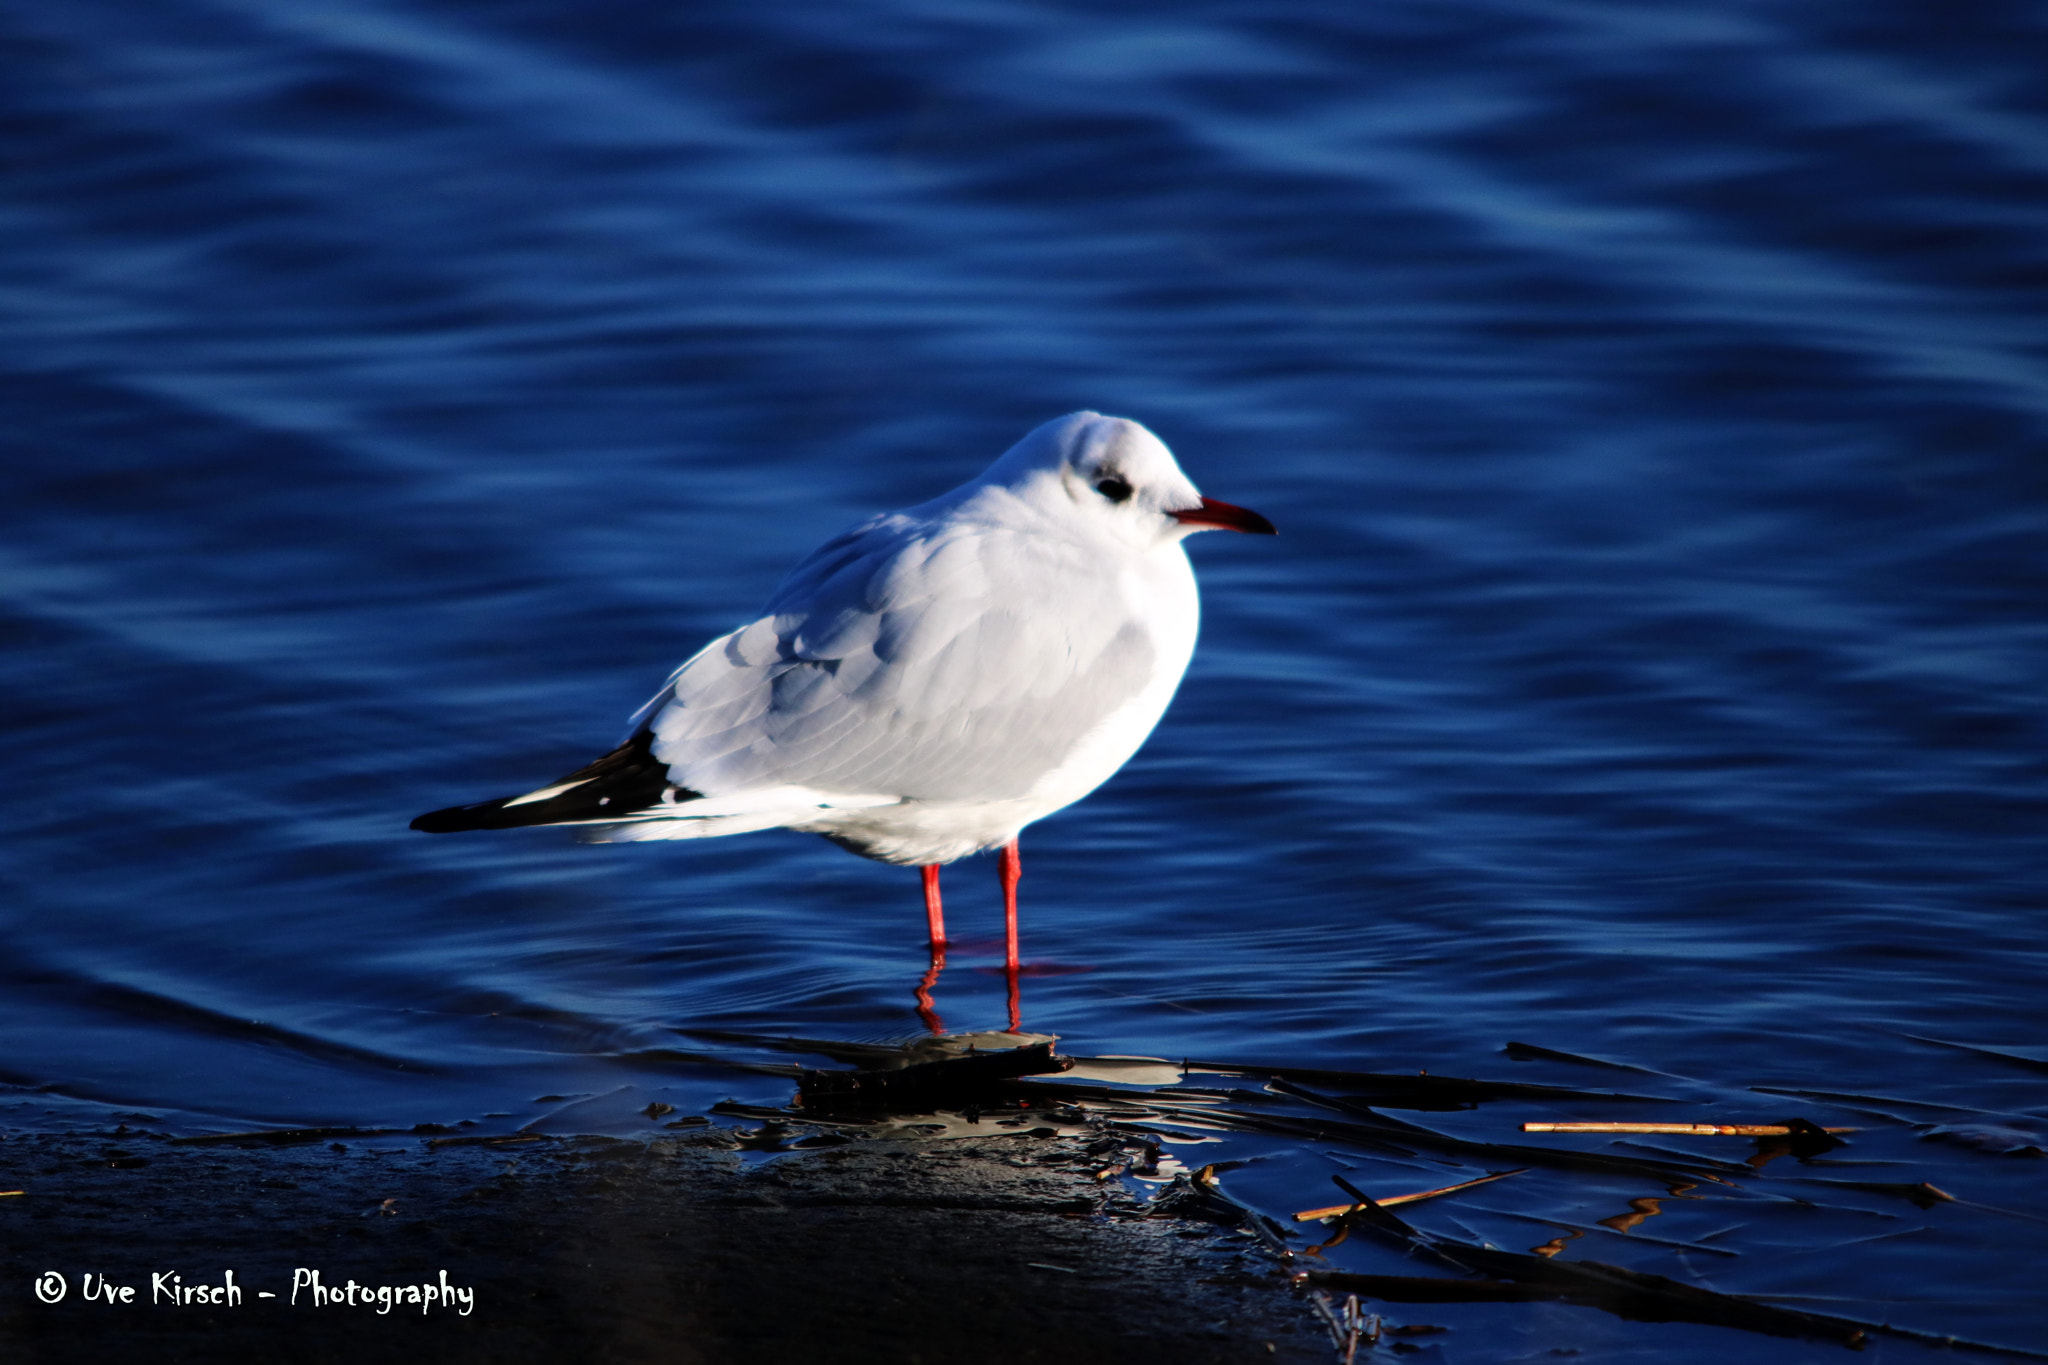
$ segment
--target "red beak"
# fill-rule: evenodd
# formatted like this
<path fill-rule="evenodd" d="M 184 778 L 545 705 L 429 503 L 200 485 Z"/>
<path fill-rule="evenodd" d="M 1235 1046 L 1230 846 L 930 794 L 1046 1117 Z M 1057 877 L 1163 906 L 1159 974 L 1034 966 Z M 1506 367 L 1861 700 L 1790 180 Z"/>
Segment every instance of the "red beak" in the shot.
<path fill-rule="evenodd" d="M 1225 529 L 1246 533 L 1269 535 L 1277 534 L 1277 529 L 1267 518 L 1251 510 L 1208 497 L 1202 497 L 1199 507 L 1174 511 L 1168 514 L 1185 525 Z"/>

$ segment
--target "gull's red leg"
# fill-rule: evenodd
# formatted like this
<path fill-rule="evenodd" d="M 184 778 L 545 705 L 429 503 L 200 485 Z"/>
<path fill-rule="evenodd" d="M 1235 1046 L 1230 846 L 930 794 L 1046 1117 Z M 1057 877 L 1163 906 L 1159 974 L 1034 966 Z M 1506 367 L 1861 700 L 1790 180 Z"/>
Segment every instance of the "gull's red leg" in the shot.
<path fill-rule="evenodd" d="M 1021 876 L 1021 869 L 1018 839 L 1014 838 L 1001 847 L 999 855 L 999 871 L 1004 897 L 1006 928 L 1006 968 L 1014 974 L 1020 966 L 1017 902 L 1017 886 Z"/>
<path fill-rule="evenodd" d="M 940 867 L 937 863 L 921 866 L 924 897 L 928 920 L 928 941 L 934 952 L 941 952 L 946 944 L 939 879 Z"/>
<path fill-rule="evenodd" d="M 1017 903 L 1017 886 L 1022 874 L 1018 840 L 1014 837 L 1001 847 L 999 855 L 999 874 L 1004 895 L 1006 938 L 1005 970 L 1008 988 L 1009 1025 L 1011 1033 L 1021 1032 L 1020 977 L 1020 960 Z"/>
<path fill-rule="evenodd" d="M 933 1035 L 944 1035 L 944 1024 L 936 1011 L 930 992 L 945 964 L 945 941 L 939 885 L 939 867 L 935 864 L 921 867 L 928 919 L 930 959 L 928 969 L 914 992 L 920 1019 Z"/>

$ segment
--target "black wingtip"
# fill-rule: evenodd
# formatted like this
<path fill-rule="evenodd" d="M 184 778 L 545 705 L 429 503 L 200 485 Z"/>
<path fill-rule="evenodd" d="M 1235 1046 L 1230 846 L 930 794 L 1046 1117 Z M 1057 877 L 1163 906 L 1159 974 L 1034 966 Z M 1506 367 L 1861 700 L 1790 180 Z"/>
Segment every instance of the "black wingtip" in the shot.
<path fill-rule="evenodd" d="M 653 734 L 644 727 L 622 746 L 552 784 L 554 795 L 503 798 L 428 812 L 411 821 L 410 829 L 433 834 L 548 824 L 594 824 L 627 817 L 651 807 L 697 798 L 700 794 L 671 784 L 666 766 L 652 754 Z"/>
<path fill-rule="evenodd" d="M 416 831 L 431 833 L 459 832 L 494 827 L 490 815 L 502 809 L 505 803 L 503 799 L 474 805 L 448 808 L 423 814 L 411 821 L 409 828 Z"/>

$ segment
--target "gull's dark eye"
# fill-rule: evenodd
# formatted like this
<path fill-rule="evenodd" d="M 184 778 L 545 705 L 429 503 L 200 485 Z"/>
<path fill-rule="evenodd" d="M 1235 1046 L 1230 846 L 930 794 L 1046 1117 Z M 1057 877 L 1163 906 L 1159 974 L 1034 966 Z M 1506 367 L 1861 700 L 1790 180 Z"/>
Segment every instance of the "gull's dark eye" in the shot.
<path fill-rule="evenodd" d="M 1114 503 L 1122 503 L 1130 497 L 1133 491 L 1131 485 L 1121 477 L 1111 476 L 1099 481 L 1095 486 L 1097 491 Z"/>

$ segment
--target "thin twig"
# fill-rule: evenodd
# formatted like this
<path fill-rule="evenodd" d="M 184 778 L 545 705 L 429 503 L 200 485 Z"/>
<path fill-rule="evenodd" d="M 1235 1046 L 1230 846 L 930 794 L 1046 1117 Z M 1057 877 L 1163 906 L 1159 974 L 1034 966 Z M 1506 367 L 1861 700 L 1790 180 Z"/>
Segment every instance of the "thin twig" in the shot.
<path fill-rule="evenodd" d="M 1492 1173 L 1466 1182 L 1424 1191 L 1388 1196 L 1375 1201 L 1382 1207 L 1404 1205 L 1468 1189 L 1516 1174 L 1526 1173 L 1527 1167 Z M 1360 1207 L 1355 1202 L 1303 1211 L 1293 1215 L 1294 1221 L 1300 1222 L 1339 1217 Z"/>
<path fill-rule="evenodd" d="M 1310 1290 L 1309 1301 L 1324 1320 L 1327 1329 L 1331 1334 L 1333 1345 L 1340 1350 L 1345 1346 L 1345 1326 L 1331 1306 L 1331 1296 L 1320 1290 Z"/>

